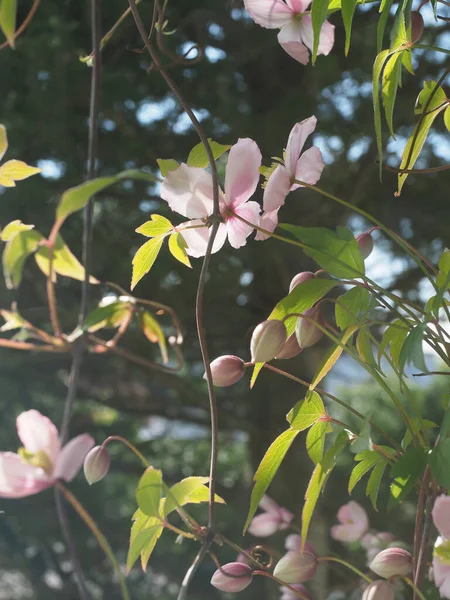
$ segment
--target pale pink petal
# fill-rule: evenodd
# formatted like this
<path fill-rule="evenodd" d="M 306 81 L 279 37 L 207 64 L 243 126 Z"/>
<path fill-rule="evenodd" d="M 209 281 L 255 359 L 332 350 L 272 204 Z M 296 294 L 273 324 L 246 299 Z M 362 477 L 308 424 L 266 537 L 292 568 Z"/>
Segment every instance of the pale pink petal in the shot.
<path fill-rule="evenodd" d="M 46 417 L 36 410 L 30 410 L 20 414 L 16 421 L 18 435 L 23 445 L 27 451 L 33 454 L 43 450 L 54 465 L 60 450 L 60 443 L 58 431 L 53 423 Z"/>
<path fill-rule="evenodd" d="M 286 168 L 291 179 L 295 177 L 298 162 L 305 142 L 309 135 L 316 129 L 317 119 L 314 115 L 302 121 L 296 124 L 292 129 L 289 136 L 286 148 L 286 153 L 285 162 Z"/>
<path fill-rule="evenodd" d="M 53 479 L 63 479 L 66 481 L 71 481 L 77 474 L 81 468 L 88 453 L 95 445 L 94 439 L 89 434 L 82 434 L 70 440 L 62 449 L 58 458 L 53 474 Z"/>
<path fill-rule="evenodd" d="M 337 517 L 341 525 L 334 526 L 331 530 L 331 536 L 338 541 L 352 542 L 361 539 L 367 531 L 369 525 L 367 515 L 365 511 L 357 502 L 351 501 L 339 509 Z"/>
<path fill-rule="evenodd" d="M 230 244 L 233 248 L 237 249 L 245 245 L 248 237 L 255 228 L 244 223 L 236 217 L 232 216 L 226 220 L 226 224 L 228 235 L 228 239 Z M 258 224 L 260 211 L 261 211 L 260 205 L 256 202 L 251 201 L 240 205 L 234 208 L 234 213 L 245 219 L 251 223 Z"/>
<path fill-rule="evenodd" d="M 315 185 L 319 180 L 325 166 L 321 152 L 317 147 L 313 146 L 302 154 L 297 163 L 297 166 L 295 174 L 295 179 L 299 180 L 311 185 Z M 290 190 L 293 190 L 303 186 L 294 183 Z"/>
<path fill-rule="evenodd" d="M 270 212 L 278 209 L 285 203 L 285 199 L 290 190 L 292 183 L 291 179 L 287 170 L 283 165 L 278 165 L 270 176 L 266 184 L 263 197 L 263 207 L 265 212 Z"/>
<path fill-rule="evenodd" d="M 179 168 L 168 172 L 161 185 L 160 195 L 168 204 L 172 210 L 180 214 L 189 218 L 203 218 L 212 214 L 213 210 L 213 184 L 211 175 L 203 169 L 190 167 L 183 163 Z"/>
<path fill-rule="evenodd" d="M 267 537 L 272 535 L 279 530 L 280 522 L 280 515 L 270 512 L 265 512 L 260 514 L 253 518 L 247 531 L 252 535 L 256 537 Z"/>
<path fill-rule="evenodd" d="M 322 26 L 319 38 L 318 54 L 328 55 L 334 44 L 334 31 L 335 27 L 329 21 L 325 21 Z M 313 49 L 313 41 L 314 37 L 313 32 L 311 16 L 306 14 L 299 22 L 300 32 L 302 42 L 312 51 Z"/>
<path fill-rule="evenodd" d="M 331 529 L 331 537 L 337 541 L 346 542 L 354 542 L 360 539 L 362 534 L 361 529 L 358 525 L 350 524 L 335 525 Z"/>
<path fill-rule="evenodd" d="M 259 226 L 267 231 L 271 233 L 274 231 L 278 224 L 278 213 L 279 209 L 269 212 L 263 213 L 259 221 Z M 263 241 L 271 237 L 268 234 L 258 231 L 255 237 L 256 241 Z"/>
<path fill-rule="evenodd" d="M 440 558 L 435 555 L 433 558 L 433 578 L 436 586 L 440 587 L 443 583 L 446 577 L 450 575 L 450 565 L 446 565 Z"/>
<path fill-rule="evenodd" d="M 277 513 L 278 515 L 280 508 L 280 506 L 271 498 L 266 494 L 264 494 L 259 504 L 260 508 L 267 512 Z"/>
<path fill-rule="evenodd" d="M 252 196 L 255 191 L 259 181 L 260 175 L 259 169 L 262 161 L 262 156 L 256 142 L 248 138 L 240 139 L 230 150 L 225 175 L 225 202 L 229 207 L 234 208 L 245 202 Z"/>
<path fill-rule="evenodd" d="M 291 551 L 300 551 L 302 544 L 302 539 L 300 535 L 296 534 L 289 534 L 285 539 L 285 546 L 286 550 Z M 315 550 L 313 546 L 310 542 L 306 542 L 304 546 L 304 551 L 312 554 L 316 554 Z"/>
<path fill-rule="evenodd" d="M 11 453 L 0 453 L 0 497 L 5 498 L 20 498 L 35 494 L 51 486 L 52 482 L 41 468 L 25 463 L 17 454 Z"/>
<path fill-rule="evenodd" d="M 193 220 L 179 226 L 176 228 L 180 232 L 187 245 L 186 252 L 193 257 L 200 257 L 205 255 L 211 229 L 206 227 L 201 220 Z M 217 232 L 214 242 L 212 252 L 214 253 L 221 249 L 225 242 L 227 237 L 227 229 L 225 224 L 221 224 Z M 196 225 L 202 226 L 198 228 L 188 228 Z"/>
<path fill-rule="evenodd" d="M 282 507 L 280 507 L 279 511 L 281 519 L 280 529 L 284 530 L 288 528 L 294 517 L 293 513 Z"/>
<path fill-rule="evenodd" d="M 447 539 L 450 539 L 450 496 L 444 495 L 439 495 L 436 499 L 432 512 L 433 521 L 441 536 Z"/>
<path fill-rule="evenodd" d="M 439 590 L 441 598 L 445 598 L 450 599 L 450 571 L 439 588 Z"/>
<path fill-rule="evenodd" d="M 252 19 L 259 25 L 263 27 L 273 29 L 280 28 L 291 20 L 293 16 L 293 10 L 282 0 L 244 0 L 244 4 Z"/>
<path fill-rule="evenodd" d="M 294 12 L 294 13 L 299 14 L 305 12 L 308 8 L 311 3 L 311 0 L 286 0 L 286 1 L 288 5 Z"/>
<path fill-rule="evenodd" d="M 278 41 L 284 50 L 293 58 L 301 64 L 306 65 L 309 61 L 309 54 L 306 46 L 302 43 L 299 22 L 295 21 L 284 26 L 279 32 L 277 37 Z"/>

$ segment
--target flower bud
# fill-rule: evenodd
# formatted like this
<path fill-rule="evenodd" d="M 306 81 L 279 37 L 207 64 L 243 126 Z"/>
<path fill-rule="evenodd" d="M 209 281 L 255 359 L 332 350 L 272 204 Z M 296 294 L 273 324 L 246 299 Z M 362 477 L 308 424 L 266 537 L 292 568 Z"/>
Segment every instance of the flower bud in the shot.
<path fill-rule="evenodd" d="M 223 565 L 220 569 L 216 570 L 211 579 L 211 584 L 215 587 L 225 592 L 238 592 L 243 590 L 249 586 L 252 580 L 252 570 L 249 565 L 239 562 L 234 562 Z"/>
<path fill-rule="evenodd" d="M 381 580 L 375 580 L 367 586 L 362 595 L 362 600 L 395 600 L 395 595 L 393 586 L 389 582 Z"/>
<path fill-rule="evenodd" d="M 284 323 L 278 320 L 266 320 L 258 325 L 255 329 L 252 336 L 250 345 L 251 349 L 252 362 L 266 362 L 272 360 L 282 349 L 287 340 L 287 332 Z"/>
<path fill-rule="evenodd" d="M 296 336 L 293 332 L 289 337 L 285 343 L 281 351 L 276 355 L 275 359 L 289 359 L 294 357 L 301 353 L 302 349 L 299 345 Z"/>
<path fill-rule="evenodd" d="M 218 387 L 225 387 L 230 386 L 239 381 L 243 376 L 245 372 L 245 363 L 241 358 L 231 355 L 225 355 L 217 358 L 211 362 L 210 366 L 214 385 Z M 206 379 L 206 373 L 203 378 Z"/>
<path fill-rule="evenodd" d="M 312 552 L 290 551 L 280 559 L 275 568 L 273 574 L 284 582 L 291 584 L 294 583 L 302 583 L 312 578 L 317 570 L 319 564 L 315 555 Z"/>
<path fill-rule="evenodd" d="M 420 12 L 416 11 L 411 11 L 411 39 L 412 43 L 417 43 L 421 39 L 424 29 L 424 21 L 422 16 Z"/>
<path fill-rule="evenodd" d="M 362 255 L 365 260 L 371 253 L 373 249 L 374 245 L 373 239 L 370 233 L 367 232 L 360 234 L 356 237 L 356 242 L 357 240 Z"/>
<path fill-rule="evenodd" d="M 289 293 L 292 292 L 295 287 L 304 282 L 314 278 L 315 274 L 314 273 L 309 271 L 304 271 L 306 272 L 301 272 L 296 275 L 291 281 L 289 288 Z"/>
<path fill-rule="evenodd" d="M 307 310 L 303 313 L 306 318 L 299 317 L 296 326 L 295 332 L 299 346 L 303 349 L 310 347 L 319 341 L 323 334 L 322 330 L 314 324 L 315 322 L 324 327 L 325 322 L 322 314 L 322 310 L 320 306 L 316 306 Z"/>
<path fill-rule="evenodd" d="M 378 575 L 386 579 L 395 576 L 407 576 L 412 570 L 412 557 L 409 552 L 401 548 L 388 548 L 377 554 L 377 555 L 370 564 L 370 569 Z"/>
<path fill-rule="evenodd" d="M 89 485 L 96 483 L 105 477 L 110 467 L 110 458 L 109 453 L 105 447 L 101 446 L 95 446 L 87 455 L 84 461 L 84 474 Z"/>

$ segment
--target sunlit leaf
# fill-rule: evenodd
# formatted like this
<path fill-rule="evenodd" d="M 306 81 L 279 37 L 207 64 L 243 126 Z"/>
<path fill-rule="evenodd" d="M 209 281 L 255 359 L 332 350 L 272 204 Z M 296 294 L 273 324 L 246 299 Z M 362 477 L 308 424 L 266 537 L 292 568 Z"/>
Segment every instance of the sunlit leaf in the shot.
<path fill-rule="evenodd" d="M 381 3 L 380 7 L 380 11 L 381 15 L 378 22 L 377 29 L 377 51 L 378 55 L 381 52 L 383 44 L 383 39 L 386 26 L 390 13 L 391 8 L 394 0 L 386 0 Z"/>
<path fill-rule="evenodd" d="M 402 57 L 402 52 L 396 52 L 386 60 L 382 74 L 382 86 L 381 90 L 382 96 L 382 100 L 385 111 L 385 117 L 391 136 L 395 139 L 393 124 L 393 114 L 398 87 L 401 85 Z"/>
<path fill-rule="evenodd" d="M 0 328 L 0 332 L 11 331 L 9 330 L 19 329 L 27 325 L 28 323 L 18 312 L 14 311 L 0 310 L 1 315 L 5 321 L 4 325 Z"/>
<path fill-rule="evenodd" d="M 342 0 L 342 5 L 341 9 L 345 32 L 346 39 L 345 40 L 345 54 L 347 55 L 349 51 L 350 46 L 351 36 L 352 23 L 356 6 L 357 6 L 358 0 Z"/>
<path fill-rule="evenodd" d="M 420 372 L 428 372 L 425 362 L 423 347 L 424 338 L 428 325 L 427 323 L 421 323 L 413 328 L 409 333 L 403 344 L 400 354 L 399 365 L 400 372 L 403 373 L 406 365 L 411 364 L 415 366 Z"/>
<path fill-rule="evenodd" d="M 374 510 L 377 510 L 377 502 L 379 490 L 384 473 L 389 463 L 387 461 L 378 463 L 373 469 L 369 477 L 366 488 L 366 495 L 371 501 Z"/>
<path fill-rule="evenodd" d="M 390 54 L 389 50 L 384 50 L 377 55 L 374 63 L 372 79 L 373 83 L 373 96 L 374 112 L 375 132 L 378 151 L 379 170 L 380 180 L 382 176 L 383 162 L 383 150 L 382 127 L 381 115 L 380 92 L 380 79 L 384 65 Z"/>
<path fill-rule="evenodd" d="M 115 328 L 119 327 L 132 310 L 132 306 L 128 303 L 117 300 L 103 306 L 99 306 L 88 314 L 85 319 L 82 326 L 83 331 L 95 332 L 103 328 Z"/>
<path fill-rule="evenodd" d="M 131 286 L 132 291 L 134 288 L 144 275 L 148 273 L 153 265 L 158 255 L 164 240 L 164 236 L 159 236 L 149 240 L 140 247 L 136 253 L 132 261 L 133 267 Z"/>
<path fill-rule="evenodd" d="M 166 516 L 179 507 L 191 502 L 191 498 L 196 498 L 196 494 L 200 488 L 206 492 L 208 498 L 209 494 L 209 489 L 204 486 L 209 482 L 209 477 L 196 477 L 188 477 L 173 485 L 167 493 L 167 496 L 164 508 L 164 516 Z"/>
<path fill-rule="evenodd" d="M 386 459 L 379 453 L 373 450 L 368 449 L 356 455 L 354 460 L 359 462 L 353 469 L 349 480 L 348 489 L 349 494 L 352 493 L 355 486 L 362 478 L 367 473 L 377 465 L 382 462 L 386 462 Z"/>
<path fill-rule="evenodd" d="M 428 460 L 426 452 L 421 448 L 409 447 L 406 452 L 394 465 L 391 470 L 390 475 L 394 480 L 391 485 L 390 492 L 390 497 L 388 505 L 388 509 L 403 501 L 412 490 L 417 480 L 423 473 L 427 464 Z"/>
<path fill-rule="evenodd" d="M 156 544 L 157 540 L 162 533 L 163 527 L 160 523 L 158 523 L 144 529 L 138 533 L 130 544 L 127 557 L 126 566 L 126 571 L 128 574 L 132 567 L 141 554 L 145 550 L 153 549 Z"/>
<path fill-rule="evenodd" d="M 161 172 L 161 176 L 165 177 L 169 171 L 175 170 L 180 166 L 177 161 L 176 161 L 172 159 L 157 159 L 157 162 Z"/>
<path fill-rule="evenodd" d="M 171 253 L 176 259 L 187 267 L 191 267 L 190 261 L 186 251 L 187 244 L 181 234 L 179 232 L 172 234 L 169 238 L 168 246 Z"/>
<path fill-rule="evenodd" d="M 0 166 L 0 186 L 9 187 L 16 187 L 16 181 L 23 180 L 31 176 L 41 172 L 41 169 L 27 165 L 25 162 L 18 160 L 10 160 Z"/>
<path fill-rule="evenodd" d="M 22 277 L 23 268 L 26 260 L 30 255 L 36 251 L 44 238 L 40 233 L 34 230 L 20 232 L 7 242 L 3 254 L 3 268 L 6 285 L 9 289 L 18 287 L 21 281 Z"/>
<path fill-rule="evenodd" d="M 427 436 L 427 432 L 437 427 L 436 423 L 427 419 L 420 419 L 416 417 L 411 418 L 411 422 L 415 430 L 417 430 L 424 434 L 424 438 L 428 437 Z M 401 444 L 402 448 L 405 449 L 409 446 L 412 441 L 412 436 L 411 429 L 408 427 L 406 430 L 404 437 Z"/>
<path fill-rule="evenodd" d="M 319 463 L 323 458 L 326 434 L 331 432 L 332 430 L 329 422 L 325 420 L 319 420 L 310 427 L 306 439 L 306 449 L 310 458 L 313 462 L 315 464 Z"/>
<path fill-rule="evenodd" d="M 156 214 L 152 214 L 151 219 L 136 229 L 136 232 L 148 237 L 153 237 L 162 235 L 170 231 L 173 227 L 170 221 L 164 217 L 160 215 Z"/>
<path fill-rule="evenodd" d="M 187 165 L 191 167 L 195 167 L 205 169 L 209 164 L 209 160 L 203 143 L 199 143 L 193 148 L 189 154 L 187 161 Z M 208 141 L 215 160 L 216 160 L 232 147 L 229 145 L 223 145 L 218 143 L 214 141 L 210 138 L 208 138 Z"/>
<path fill-rule="evenodd" d="M 34 225 L 28 225 L 23 223 L 19 220 L 14 220 L 5 226 L 1 232 L 1 241 L 7 242 L 11 240 L 16 234 L 22 231 L 28 231 L 34 228 Z"/>
<path fill-rule="evenodd" d="M 398 368 L 400 364 L 400 354 L 405 340 L 412 328 L 412 321 L 411 324 L 411 329 L 403 320 L 397 319 L 387 328 L 383 335 L 379 346 L 378 361 L 380 363 L 383 357 L 383 353 L 390 344 L 390 355 L 394 365 Z"/>
<path fill-rule="evenodd" d="M 347 291 L 336 300 L 335 309 L 335 315 L 336 323 L 342 331 L 359 320 L 360 315 L 365 313 L 368 309 L 370 296 L 366 287 L 356 286 Z"/>
<path fill-rule="evenodd" d="M 16 27 L 17 5 L 17 0 L 0 0 L 0 28 L 3 32 L 11 48 L 14 48 L 15 44 L 14 38 Z"/>
<path fill-rule="evenodd" d="M 143 310 L 138 312 L 138 316 L 139 325 L 142 331 L 149 341 L 153 343 L 158 343 L 164 364 L 168 362 L 168 357 L 166 339 L 163 331 L 156 319 L 147 311 Z"/>
<path fill-rule="evenodd" d="M 320 382 L 328 373 L 340 357 L 346 344 L 358 328 L 358 325 L 351 326 L 342 333 L 339 339 L 340 343 L 327 352 L 321 363 L 316 375 L 310 385 L 310 390 L 314 390 Z"/>
<path fill-rule="evenodd" d="M 374 357 L 372 343 L 367 331 L 363 329 L 361 329 L 358 334 L 356 341 L 356 347 L 359 355 L 362 360 L 367 364 L 374 368 L 378 369 L 378 365 Z"/>
<path fill-rule="evenodd" d="M 324 22 L 327 16 L 329 0 L 314 0 L 311 7 L 311 15 L 313 31 L 313 39 L 312 60 L 312 64 L 315 64 L 319 43 L 320 33 Z"/>
<path fill-rule="evenodd" d="M 83 266 L 73 254 L 64 241 L 58 234 L 53 251 L 53 268 L 54 274 L 58 274 L 62 276 L 69 277 L 83 282 L 85 278 L 85 270 Z M 47 246 L 42 246 L 35 254 L 35 259 L 37 264 L 43 273 L 47 276 L 49 275 L 50 254 Z M 89 281 L 93 284 L 98 283 L 97 279 L 91 275 Z"/>
<path fill-rule="evenodd" d="M 8 147 L 8 142 L 6 129 L 4 125 L 0 124 L 0 160 L 2 159 L 6 152 Z"/>
<path fill-rule="evenodd" d="M 449 132 L 450 130 L 450 106 L 446 108 L 444 112 L 444 122 L 446 127 Z"/>
<path fill-rule="evenodd" d="M 162 494 L 163 485 L 162 480 L 162 472 L 159 470 L 152 467 L 148 467 L 140 479 L 136 493 L 136 500 L 141 511 L 146 515 L 150 517 L 158 517 L 160 514 L 160 502 Z"/>
<path fill-rule="evenodd" d="M 328 417 L 322 400 L 320 396 L 317 392 L 313 392 L 308 395 L 306 399 L 298 402 L 288 414 L 287 419 L 292 429 L 299 431 L 302 431 L 308 428 L 322 417 Z"/>

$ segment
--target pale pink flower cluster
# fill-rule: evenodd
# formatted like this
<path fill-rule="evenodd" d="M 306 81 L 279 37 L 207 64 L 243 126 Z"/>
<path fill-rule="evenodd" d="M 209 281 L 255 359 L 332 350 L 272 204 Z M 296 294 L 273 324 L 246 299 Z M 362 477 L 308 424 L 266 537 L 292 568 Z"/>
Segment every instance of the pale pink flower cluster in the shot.
<path fill-rule="evenodd" d="M 342 506 L 339 510 L 337 516 L 339 523 L 331 528 L 331 535 L 333 539 L 343 542 L 353 542 L 360 541 L 364 534 L 368 531 L 369 525 L 368 517 L 366 512 L 361 505 L 354 501 L 351 501 L 347 504 Z"/>
<path fill-rule="evenodd" d="M 62 447 L 57 429 L 51 421 L 36 410 L 30 410 L 19 415 L 16 421 L 18 434 L 23 446 L 19 453 L 5 452 L 0 452 L 0 497 L 7 498 L 20 498 L 32 495 L 52 486 L 59 478 L 70 482 L 81 469 L 84 459 L 95 443 L 91 435 L 83 434 L 75 437 Z"/>
<path fill-rule="evenodd" d="M 311 15 L 308 11 L 311 0 L 263 0 L 244 0 L 245 7 L 254 21 L 260 26 L 270 29 L 280 29 L 278 36 L 278 41 L 284 50 L 293 58 L 305 66 L 309 62 L 308 50 L 313 51 L 313 31 Z M 323 23 L 320 33 L 318 49 L 318 54 L 328 55 L 334 44 L 334 26 L 327 20 Z"/>
<path fill-rule="evenodd" d="M 432 513 L 434 523 L 440 535 L 436 540 L 433 558 L 433 578 L 442 598 L 450 599 L 450 496 L 445 495 L 441 495 L 436 498 Z"/>

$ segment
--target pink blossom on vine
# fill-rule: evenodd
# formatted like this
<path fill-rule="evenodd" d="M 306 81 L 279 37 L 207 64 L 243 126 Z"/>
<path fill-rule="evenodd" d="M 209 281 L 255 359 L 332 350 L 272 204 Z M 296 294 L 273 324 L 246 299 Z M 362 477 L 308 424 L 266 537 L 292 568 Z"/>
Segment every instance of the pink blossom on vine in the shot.
<path fill-rule="evenodd" d="M 379 576 L 387 579 L 396 576 L 406 576 L 412 571 L 413 561 L 411 554 L 403 548 L 391 547 L 379 552 L 372 561 L 370 565 L 370 569 Z"/>
<path fill-rule="evenodd" d="M 367 515 L 363 507 L 354 501 L 350 501 L 348 504 L 344 505 L 339 509 L 337 517 L 340 524 L 336 525 L 331 528 L 331 536 L 336 540 L 343 542 L 354 542 L 360 540 L 367 531 L 369 524 Z"/>
<path fill-rule="evenodd" d="M 278 531 L 285 530 L 289 527 L 293 519 L 294 515 L 286 509 L 280 506 L 268 496 L 264 495 L 259 505 L 262 508 L 264 512 L 253 518 L 249 526 L 248 531 L 250 534 L 256 537 L 267 537 L 272 535 Z"/>
<path fill-rule="evenodd" d="M 445 495 L 441 495 L 436 498 L 432 513 L 434 523 L 440 535 L 435 542 L 433 557 L 433 575 L 434 581 L 439 590 L 441 597 L 450 599 L 450 496 Z"/>
<path fill-rule="evenodd" d="M 312 578 L 315 574 L 319 565 L 316 555 L 314 553 L 298 550 L 296 551 L 290 551 L 285 554 L 276 565 L 274 571 L 274 575 L 286 583 L 293 584 L 303 583 Z"/>
<path fill-rule="evenodd" d="M 278 41 L 284 50 L 293 58 L 305 66 L 309 60 L 308 48 L 312 53 L 313 47 L 313 31 L 311 15 L 307 10 L 312 1 L 310 0 L 263 0 L 244 0 L 245 7 L 254 21 L 260 26 L 271 29 L 280 29 L 278 36 Z M 325 19 L 321 29 L 319 39 L 318 54 L 328 55 L 334 44 L 334 25 Z"/>
<path fill-rule="evenodd" d="M 9 498 L 20 498 L 35 494 L 51 486 L 59 479 L 70 481 L 74 478 L 82 466 L 84 459 L 95 443 L 92 437 L 87 434 L 79 435 L 71 440 L 61 448 L 59 434 L 54 424 L 46 417 L 36 410 L 30 410 L 20 414 L 16 421 L 18 435 L 23 445 L 17 453 L 7 452 L 0 453 L 0 497 Z"/>
<path fill-rule="evenodd" d="M 259 221 L 260 227 L 272 233 L 278 224 L 278 212 L 290 191 L 293 191 L 303 186 L 294 183 L 295 178 L 313 186 L 320 179 L 324 166 L 321 151 L 314 146 L 302 153 L 303 147 L 308 137 L 316 128 L 317 120 L 314 115 L 293 126 L 289 136 L 284 157 L 284 164 L 278 164 L 268 179 L 264 192 L 263 201 L 264 212 Z M 260 240 L 267 239 L 268 235 L 259 231 L 255 239 Z"/>
<path fill-rule="evenodd" d="M 239 140 L 230 150 L 225 175 L 225 194 L 219 188 L 219 202 L 222 221 L 219 226 L 213 247 L 213 252 L 217 252 L 224 244 L 227 238 L 231 246 L 237 249 L 246 244 L 247 237 L 252 233 L 253 228 L 242 221 L 239 217 L 256 224 L 261 210 L 259 203 L 249 200 L 256 190 L 260 176 L 259 169 L 262 159 L 260 150 L 253 140 L 246 138 Z M 208 220 L 213 213 L 213 182 L 211 174 L 203 169 L 188 166 L 184 163 L 176 169 L 168 172 L 161 186 L 161 196 L 168 204 L 172 210 L 190 219 L 177 228 L 187 244 L 187 253 L 196 258 L 205 254 L 210 232 Z"/>
<path fill-rule="evenodd" d="M 249 586 L 252 580 L 252 569 L 247 565 L 241 562 L 236 562 L 223 565 L 220 569 L 216 570 L 211 579 L 211 584 L 215 587 L 223 591 L 231 593 L 240 592 Z"/>

